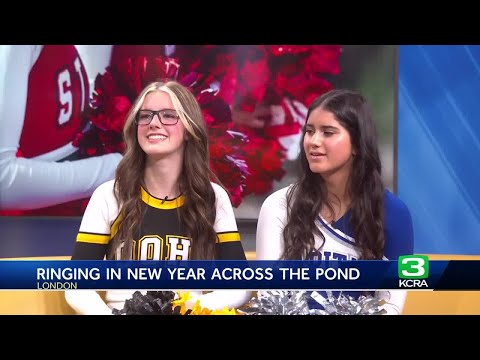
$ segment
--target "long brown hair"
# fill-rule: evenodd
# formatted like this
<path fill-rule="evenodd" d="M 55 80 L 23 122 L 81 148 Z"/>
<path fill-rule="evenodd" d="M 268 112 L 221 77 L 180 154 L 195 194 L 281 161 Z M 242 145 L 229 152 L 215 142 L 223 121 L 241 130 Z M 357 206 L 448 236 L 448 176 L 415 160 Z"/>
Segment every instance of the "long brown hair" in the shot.
<path fill-rule="evenodd" d="M 321 95 L 312 103 L 307 113 L 307 120 L 314 109 L 321 108 L 332 113 L 337 121 L 344 126 L 350 135 L 352 146 L 355 151 L 352 168 L 347 187 L 351 200 L 350 208 L 351 212 L 350 223 L 356 244 L 361 254 L 360 259 L 382 259 L 384 247 L 384 210 L 383 205 L 384 187 L 381 177 L 381 162 L 379 157 L 375 124 L 370 108 L 365 98 L 357 92 L 349 90 L 337 89 Z M 331 208 L 327 201 L 327 190 L 323 178 L 310 170 L 305 151 L 302 145 L 299 158 L 301 170 L 300 179 L 288 190 L 287 197 L 288 220 L 283 232 L 284 240 L 284 259 L 301 259 L 310 251 L 315 247 L 314 234 L 325 240 L 324 236 L 314 223 L 323 205 Z M 303 131 L 302 143 L 305 136 L 305 127 Z"/>
<path fill-rule="evenodd" d="M 134 103 L 127 117 L 123 132 L 126 148 L 124 156 L 117 168 L 115 180 L 114 193 L 120 208 L 120 220 L 117 232 L 113 239 L 109 252 L 109 258 L 113 258 L 117 248 L 123 243 L 121 259 L 132 259 L 134 231 L 138 228 L 142 221 L 144 209 L 140 195 L 144 180 L 144 173 L 146 161 L 146 155 L 139 145 L 137 137 L 137 127 L 134 120 L 137 113 L 141 107 L 147 94 L 156 91 L 164 92 L 168 94 L 189 136 L 184 145 L 185 147 L 179 186 L 180 190 L 185 197 L 185 202 L 178 210 L 179 216 L 188 234 L 192 238 L 191 259 L 215 259 L 215 245 L 217 236 L 213 226 L 216 217 L 215 194 L 210 180 L 219 183 L 218 179 L 210 169 L 207 131 L 202 112 L 198 103 L 190 90 L 179 83 L 174 81 L 152 83 L 145 87 Z"/>

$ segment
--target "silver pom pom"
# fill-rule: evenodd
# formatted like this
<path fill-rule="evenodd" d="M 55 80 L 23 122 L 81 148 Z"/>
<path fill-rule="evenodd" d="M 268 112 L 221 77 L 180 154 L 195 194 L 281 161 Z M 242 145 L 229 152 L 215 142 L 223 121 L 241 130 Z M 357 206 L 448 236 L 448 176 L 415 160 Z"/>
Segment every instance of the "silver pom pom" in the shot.
<path fill-rule="evenodd" d="M 259 291 L 256 297 L 251 300 L 244 309 L 238 311 L 248 315 L 309 315 L 309 309 L 307 303 L 306 291 L 279 291 Z"/>
<path fill-rule="evenodd" d="M 335 296 L 332 291 L 325 291 L 327 297 L 325 298 L 317 292 L 297 291 L 278 291 L 259 291 L 255 297 L 242 309 L 238 309 L 239 312 L 248 315 L 378 315 L 385 314 L 386 310 L 382 308 L 386 302 L 370 295 L 368 296 L 362 295 L 358 299 L 342 294 Z M 323 309 L 310 309 L 307 302 L 310 298 L 322 305 Z"/>
<path fill-rule="evenodd" d="M 326 298 L 322 296 L 317 292 L 313 292 L 309 295 L 312 298 L 323 306 L 323 310 L 316 309 L 310 310 L 310 314 L 319 315 L 378 315 L 385 314 L 386 310 L 383 307 L 385 301 L 370 295 L 369 296 L 361 295 L 357 300 L 350 296 L 346 296 L 340 293 L 339 297 L 335 297 L 331 291 L 326 291 L 327 296 Z"/>

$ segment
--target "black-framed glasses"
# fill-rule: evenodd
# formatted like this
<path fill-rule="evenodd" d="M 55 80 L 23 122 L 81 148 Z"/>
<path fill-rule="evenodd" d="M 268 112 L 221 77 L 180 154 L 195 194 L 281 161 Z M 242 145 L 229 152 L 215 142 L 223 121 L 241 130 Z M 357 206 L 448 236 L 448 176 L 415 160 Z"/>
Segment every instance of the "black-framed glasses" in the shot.
<path fill-rule="evenodd" d="M 149 125 L 153 119 L 156 114 L 163 125 L 176 125 L 180 117 L 175 110 L 171 109 L 163 109 L 158 111 L 148 110 L 140 110 L 136 115 L 135 121 L 137 125 Z"/>

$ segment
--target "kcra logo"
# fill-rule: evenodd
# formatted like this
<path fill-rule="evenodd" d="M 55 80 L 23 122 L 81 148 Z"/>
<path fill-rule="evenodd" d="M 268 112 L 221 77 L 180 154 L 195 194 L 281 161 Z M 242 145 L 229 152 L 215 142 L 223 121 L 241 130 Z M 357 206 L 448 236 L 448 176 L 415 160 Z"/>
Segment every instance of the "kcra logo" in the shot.
<path fill-rule="evenodd" d="M 408 255 L 406 256 L 400 256 L 398 260 L 398 266 L 399 286 L 401 288 L 428 288 L 428 285 L 426 279 L 429 275 L 429 261 L 427 256 L 421 255 Z"/>

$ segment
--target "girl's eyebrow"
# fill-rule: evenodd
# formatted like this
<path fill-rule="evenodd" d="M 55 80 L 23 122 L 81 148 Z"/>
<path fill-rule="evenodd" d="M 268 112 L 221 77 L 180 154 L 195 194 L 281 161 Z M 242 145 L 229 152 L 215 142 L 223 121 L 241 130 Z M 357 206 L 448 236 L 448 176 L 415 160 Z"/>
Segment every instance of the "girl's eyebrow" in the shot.
<path fill-rule="evenodd" d="M 338 129 L 338 128 L 332 125 L 324 125 L 320 126 L 320 129 L 323 130 L 334 130 Z M 314 125 L 310 124 L 306 124 L 306 127 L 310 128 L 314 128 Z"/>
<path fill-rule="evenodd" d="M 139 110 L 154 111 L 152 112 L 157 111 L 176 111 L 175 109 L 167 108 L 163 108 L 158 110 L 154 110 L 147 108 L 142 108 Z"/>

